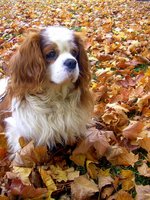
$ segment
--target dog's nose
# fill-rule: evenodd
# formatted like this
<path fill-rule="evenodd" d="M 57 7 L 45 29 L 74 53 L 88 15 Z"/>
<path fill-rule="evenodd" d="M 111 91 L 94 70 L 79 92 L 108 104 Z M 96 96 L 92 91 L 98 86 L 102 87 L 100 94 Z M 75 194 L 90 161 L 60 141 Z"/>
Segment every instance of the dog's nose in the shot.
<path fill-rule="evenodd" d="M 78 62 L 74 59 L 67 59 L 64 63 L 65 67 L 66 65 L 68 69 L 71 70 L 75 69 L 76 67 L 76 63 Z"/>

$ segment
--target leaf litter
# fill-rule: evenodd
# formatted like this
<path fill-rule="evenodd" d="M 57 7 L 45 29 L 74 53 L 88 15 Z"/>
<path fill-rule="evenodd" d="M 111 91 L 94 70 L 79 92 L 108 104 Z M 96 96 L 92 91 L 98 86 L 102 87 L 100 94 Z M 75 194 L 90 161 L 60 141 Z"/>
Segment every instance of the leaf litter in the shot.
<path fill-rule="evenodd" d="M 150 91 L 150 56 L 149 35 L 150 31 L 149 26 L 149 12 L 150 2 L 146 1 L 122 0 L 115 1 L 109 0 L 93 0 L 55 1 L 49 0 L 43 1 L 17 0 L 19 1 L 1 0 L 0 6 L 0 78 L 7 73 L 8 61 L 21 42 L 23 41 L 24 35 L 30 29 L 38 26 L 61 25 L 66 26 L 80 33 L 85 41 L 85 45 L 91 65 L 92 78 L 91 87 L 95 100 L 95 104 L 92 123 L 88 128 L 87 133 L 87 137 L 73 146 L 65 146 L 59 145 L 52 151 L 43 146 L 35 147 L 34 141 L 26 142 L 24 138 L 20 138 L 21 150 L 17 152 L 13 160 L 9 162 L 7 150 L 7 142 L 5 138 L 5 133 L 0 133 L 0 199 L 4 200 L 11 199 L 58 199 L 89 200 L 103 199 L 130 200 L 134 199 L 141 200 L 146 200 L 150 199 Z"/>

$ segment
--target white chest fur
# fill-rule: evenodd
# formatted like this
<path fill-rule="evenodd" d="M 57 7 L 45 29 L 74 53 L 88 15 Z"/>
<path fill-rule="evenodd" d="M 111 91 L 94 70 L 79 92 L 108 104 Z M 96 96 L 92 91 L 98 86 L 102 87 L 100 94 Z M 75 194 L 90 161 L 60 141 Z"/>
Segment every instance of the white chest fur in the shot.
<path fill-rule="evenodd" d="M 69 141 L 74 141 L 76 137 L 80 136 L 84 133 L 86 124 L 88 120 L 89 116 L 88 109 L 80 104 L 80 90 L 78 89 L 71 93 L 67 94 L 67 92 L 59 93 L 54 95 L 49 91 L 46 95 L 32 96 L 26 96 L 25 100 L 20 102 L 13 98 L 12 105 L 12 117 L 6 119 L 7 125 L 7 130 L 6 134 L 8 138 L 8 142 L 10 146 L 12 151 L 15 152 L 20 148 L 18 141 L 18 139 L 22 136 L 28 140 L 33 139 L 37 145 L 46 144 L 50 147 L 52 147 L 57 143 L 61 143 L 62 141 L 66 143 Z"/>

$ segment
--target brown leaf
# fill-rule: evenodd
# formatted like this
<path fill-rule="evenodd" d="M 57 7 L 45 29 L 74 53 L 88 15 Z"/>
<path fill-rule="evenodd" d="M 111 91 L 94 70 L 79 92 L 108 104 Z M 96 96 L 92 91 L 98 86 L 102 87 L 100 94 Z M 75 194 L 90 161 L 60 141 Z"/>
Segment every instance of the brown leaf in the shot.
<path fill-rule="evenodd" d="M 78 154 L 74 153 L 74 154 L 70 156 L 70 158 L 75 164 L 80 166 L 84 166 L 86 158 L 87 157 L 83 154 Z"/>
<path fill-rule="evenodd" d="M 150 138 L 148 137 L 144 137 L 146 138 L 141 139 L 138 141 L 140 146 L 147 151 L 150 152 Z"/>
<path fill-rule="evenodd" d="M 143 111 L 141 110 L 145 107 L 148 107 L 149 106 L 150 98 L 150 91 L 147 95 L 146 93 L 145 95 L 138 99 L 137 103 L 139 110 L 139 111 Z"/>
<path fill-rule="evenodd" d="M 103 121 L 107 124 L 112 126 L 115 127 L 121 128 L 128 124 L 128 120 L 129 122 L 127 115 L 124 113 L 128 112 L 128 110 L 122 106 L 116 103 L 111 103 L 113 104 L 107 104 L 106 108 L 104 112 L 104 115 L 102 117 Z"/>
<path fill-rule="evenodd" d="M 91 148 L 92 149 L 96 151 L 96 155 L 94 156 L 99 157 L 100 157 L 104 155 L 107 151 L 110 145 L 109 144 L 107 139 L 105 135 L 105 131 L 99 131 L 98 129 L 94 128 L 90 128 L 88 131 L 88 135 L 81 143 L 73 152 L 73 156 L 76 155 L 81 155 L 79 154 L 87 155 Z"/>
<path fill-rule="evenodd" d="M 139 167 L 138 166 L 138 170 L 141 176 L 142 175 L 148 177 L 150 177 L 150 169 L 145 162 L 144 164 L 143 162 L 143 165 Z"/>
<path fill-rule="evenodd" d="M 134 121 L 130 122 L 130 123 L 124 130 L 123 128 L 122 134 L 124 137 L 132 140 L 133 139 L 137 139 L 138 136 L 141 132 L 144 126 L 144 124 L 142 122 L 138 121 Z"/>
<path fill-rule="evenodd" d="M 47 147 L 43 146 L 39 146 L 35 147 L 33 141 L 30 142 L 21 149 L 19 153 L 18 151 L 15 155 L 15 158 L 13 159 L 12 164 L 14 166 L 22 166 L 31 167 L 35 165 L 36 164 L 47 162 L 49 158 L 47 150 Z"/>
<path fill-rule="evenodd" d="M 114 156 L 108 156 L 107 157 L 108 160 L 114 165 L 123 165 L 127 166 L 131 165 L 133 166 L 136 161 L 137 163 L 138 159 L 138 155 L 136 155 L 131 152 L 127 151 L 128 150 L 124 148 L 120 148 L 120 152 L 116 155 L 114 153 Z M 109 154 L 111 155 L 111 153 Z M 116 152 L 116 149 L 115 150 Z"/>
<path fill-rule="evenodd" d="M 93 195 L 97 192 L 99 191 L 98 188 L 98 187 L 94 182 L 89 180 L 86 176 L 81 176 L 77 178 L 76 177 L 73 183 L 71 185 L 71 190 L 72 200 L 87 200 Z"/>
<path fill-rule="evenodd" d="M 136 193 L 137 191 L 136 199 L 139 200 L 149 200 L 150 198 L 150 186 L 148 185 L 145 186 L 141 185 L 136 185 Z"/>
<path fill-rule="evenodd" d="M 112 196 L 109 198 L 107 199 L 110 200 L 133 200 L 132 196 L 128 193 L 126 191 L 120 190 L 120 191 L 116 193 Z"/>
<path fill-rule="evenodd" d="M 6 141 L 5 133 L 0 133 L 0 160 L 2 160 L 7 154 L 7 139 Z"/>
<path fill-rule="evenodd" d="M 10 191 L 11 195 L 19 195 L 24 198 L 33 198 L 41 196 L 42 197 L 47 197 L 47 189 L 45 188 L 34 188 L 33 185 L 29 185 L 27 186 L 22 183 L 21 180 L 17 179 L 14 179 L 14 181 L 13 179 L 10 187 Z"/>
<path fill-rule="evenodd" d="M 114 180 L 112 179 L 109 172 L 111 170 L 107 169 L 109 170 L 99 170 L 98 177 L 98 185 L 100 190 L 104 187 L 112 184 Z"/>
<path fill-rule="evenodd" d="M 91 178 L 97 180 L 98 175 L 99 171 L 99 169 L 100 168 L 96 167 L 95 163 L 94 163 L 91 161 L 86 161 L 86 165 L 87 171 Z"/>
<path fill-rule="evenodd" d="M 108 54 L 100 54 L 99 53 L 98 58 L 100 61 L 106 61 L 114 59 L 112 58 L 114 57 Z"/>

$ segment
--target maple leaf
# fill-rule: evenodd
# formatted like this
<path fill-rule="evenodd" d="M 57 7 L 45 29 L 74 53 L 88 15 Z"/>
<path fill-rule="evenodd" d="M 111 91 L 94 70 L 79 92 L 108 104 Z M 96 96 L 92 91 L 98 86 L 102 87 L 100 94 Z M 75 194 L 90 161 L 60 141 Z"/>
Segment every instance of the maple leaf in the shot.
<path fill-rule="evenodd" d="M 137 191 L 136 199 L 139 200 L 149 200 L 150 198 L 150 186 L 148 185 L 145 186 L 141 185 L 136 185 L 136 193 Z"/>
<path fill-rule="evenodd" d="M 115 137 L 111 131 L 99 131 L 99 130 L 94 128 L 90 128 L 87 133 L 87 136 L 79 145 L 73 152 L 73 155 L 71 156 L 71 160 L 76 161 L 74 162 L 79 163 L 83 165 L 85 160 L 85 156 L 85 154 L 88 159 L 89 157 L 89 152 L 92 153 L 94 159 L 91 160 L 95 160 L 100 157 L 104 155 L 105 155 L 108 150 L 110 146 L 108 140 L 115 140 Z M 77 161 L 77 159 L 82 159 L 82 163 Z M 84 155 L 84 156 L 80 156 L 83 155 Z M 94 148 L 94 152 L 93 150 Z M 96 151 L 96 155 L 95 153 Z"/>
<path fill-rule="evenodd" d="M 65 170 L 67 174 L 67 180 L 70 181 L 74 180 L 75 178 L 79 177 L 79 171 L 75 171 L 73 167 L 69 168 Z"/>
<path fill-rule="evenodd" d="M 128 110 L 122 106 L 116 103 L 112 103 L 114 104 L 107 104 L 105 109 L 104 114 L 102 117 L 103 121 L 107 124 L 115 127 L 121 128 L 128 124 L 128 118 L 126 114 L 124 113 L 128 112 Z"/>
<path fill-rule="evenodd" d="M 11 56 L 23 40 L 25 31 L 28 35 L 28 30 L 35 27 L 53 25 L 62 25 L 79 32 L 84 39 L 85 47 L 87 51 L 90 63 L 93 80 L 91 86 L 96 103 L 94 110 L 94 118 L 99 121 L 95 125 L 96 129 L 92 129 L 88 137 L 80 144 L 78 144 L 73 153 L 69 150 L 70 159 L 77 165 L 83 168 L 91 178 L 97 181 L 100 175 L 99 186 L 101 190 L 99 197 L 102 198 L 121 200 L 125 199 L 129 200 L 133 199 L 128 192 L 121 190 L 117 192 L 118 186 L 121 183 L 124 190 L 130 189 L 134 184 L 134 178 L 132 172 L 127 170 L 121 170 L 120 174 L 112 180 L 106 169 L 105 163 L 100 163 L 99 158 L 105 156 L 108 161 L 115 165 L 133 165 L 139 159 L 138 155 L 140 152 L 136 155 L 129 151 L 141 147 L 147 151 L 146 160 L 137 170 L 144 176 L 149 176 L 149 170 L 147 161 L 150 161 L 150 152 L 149 123 L 150 111 L 149 107 L 150 75 L 149 28 L 149 22 L 147 18 L 149 10 L 149 2 L 127 1 L 123 0 L 117 1 L 83 1 L 79 0 L 75 1 L 43 1 L 35 2 L 31 5 L 31 1 L 13 1 L 13 6 L 11 0 L 5 0 L 0 7 L 1 14 L 0 37 L 0 78 L 8 74 L 8 62 Z M 52 190 L 57 193 L 55 182 L 59 185 L 63 181 L 72 181 L 78 177 L 77 182 L 72 188 L 74 198 L 78 197 L 82 199 L 90 199 L 97 189 L 93 189 L 89 192 L 86 183 L 91 184 L 92 180 L 87 178 L 80 181 L 79 171 L 71 167 L 67 159 L 54 155 L 50 164 L 46 147 L 35 147 L 33 142 L 28 143 L 22 138 L 20 139 L 21 151 L 16 154 L 15 158 L 9 167 L 10 163 L 7 158 L 7 145 L 3 133 L 0 137 L 0 191 L 8 191 L 9 187 L 12 198 L 17 195 L 21 198 L 31 198 L 36 200 L 41 199 L 42 192 L 46 199 L 51 199 Z M 149 199 L 149 186 L 136 186 L 137 194 L 136 199 Z M 7 188 L 4 188 L 5 178 L 9 179 Z M 1 195 L 0 199 L 8 199 L 8 198 Z M 82 194 L 79 196 L 76 186 Z M 46 185 L 48 192 L 44 190 Z M 0 87 L 0 92 L 4 89 Z M 56 199 L 60 198 L 56 195 Z M 41 193 L 37 190 L 40 189 Z"/>
<path fill-rule="evenodd" d="M 1 160 L 6 156 L 7 152 L 7 142 L 5 136 L 5 134 L 4 133 L 0 133 L 0 160 Z"/>
<path fill-rule="evenodd" d="M 144 126 L 144 124 L 142 122 L 138 121 L 130 121 L 130 123 L 127 127 L 122 130 L 122 134 L 125 138 L 132 139 L 137 139 L 137 138 L 142 131 L 142 130 Z"/>
<path fill-rule="evenodd" d="M 6 196 L 4 196 L 0 195 L 0 200 L 8 200 L 10 199 Z"/>
<path fill-rule="evenodd" d="M 113 195 L 109 198 L 107 199 L 110 200 L 115 200 L 113 199 L 118 200 L 133 200 L 132 196 L 128 193 L 125 191 L 121 190 L 119 191 Z"/>
<path fill-rule="evenodd" d="M 150 92 L 147 94 L 146 94 L 140 98 L 138 99 L 137 104 L 140 112 L 141 110 L 142 112 L 143 107 L 145 107 L 149 105 L 150 99 Z"/>
<path fill-rule="evenodd" d="M 9 193 L 12 195 L 19 195 L 24 198 L 32 198 L 41 196 L 41 197 L 45 196 L 46 198 L 47 194 L 47 189 L 45 188 L 37 188 L 37 189 L 33 187 L 35 186 L 31 185 L 27 185 L 27 186 L 22 183 L 21 180 L 17 179 L 13 179 L 11 183 Z"/>
<path fill-rule="evenodd" d="M 57 180 L 58 182 L 65 181 L 66 183 L 67 179 L 67 175 L 66 171 L 62 169 L 58 166 L 50 165 L 50 173 L 53 179 Z"/>
<path fill-rule="evenodd" d="M 46 186 L 48 191 L 49 196 L 51 196 L 52 192 L 56 191 L 57 189 L 57 188 L 52 178 L 48 173 L 48 172 L 41 167 L 38 168 L 40 169 L 38 169 L 42 179 Z"/>
<path fill-rule="evenodd" d="M 122 189 L 126 191 L 128 191 L 134 187 L 135 186 L 134 179 L 134 175 L 132 171 L 128 170 L 121 170 L 120 177 L 122 185 Z"/>
<path fill-rule="evenodd" d="M 146 137 L 142 139 L 141 139 L 138 141 L 140 146 L 147 151 L 150 152 L 150 137 Z"/>
<path fill-rule="evenodd" d="M 15 167 L 15 165 L 12 170 L 12 172 L 7 172 L 6 174 L 8 179 L 12 179 L 17 178 L 21 180 L 24 185 L 29 185 L 31 184 L 29 178 L 30 173 L 31 175 L 32 168 Z"/>
<path fill-rule="evenodd" d="M 76 177 L 73 183 L 71 185 L 71 189 L 72 199 L 75 200 L 86 200 L 97 192 L 99 191 L 98 188 L 98 187 L 95 183 L 90 180 L 85 176 L 81 176 L 77 178 Z"/>
<path fill-rule="evenodd" d="M 113 182 L 114 181 L 111 177 L 109 171 L 111 170 L 108 169 L 106 170 L 99 170 L 98 175 L 98 185 L 100 189 L 101 190 L 104 186 L 109 185 L 111 185 Z"/>
<path fill-rule="evenodd" d="M 21 149 L 20 152 L 18 152 L 16 153 L 14 158 L 12 162 L 12 165 L 15 166 L 22 166 L 31 167 L 35 165 L 36 164 L 47 162 L 49 158 L 47 151 L 47 147 L 43 146 L 39 146 L 35 147 L 33 141 L 30 142 Z"/>
<path fill-rule="evenodd" d="M 146 163 L 144 162 L 139 168 L 138 166 L 138 170 L 141 176 L 142 175 L 148 177 L 150 177 L 150 169 Z"/>
<path fill-rule="evenodd" d="M 102 199 L 108 198 L 113 193 L 114 189 L 113 183 L 114 181 L 112 177 L 110 175 L 109 170 L 104 170 L 106 171 L 100 170 L 99 169 L 98 178 L 98 184 L 100 191 Z"/>
<path fill-rule="evenodd" d="M 127 166 L 132 165 L 133 167 L 134 163 L 138 161 L 138 155 L 133 154 L 133 153 L 128 151 L 127 149 L 123 147 L 121 149 L 121 146 L 118 150 L 118 147 L 115 147 L 113 150 L 113 148 L 109 150 L 111 151 L 107 153 L 106 158 L 114 165 L 123 165 Z"/>

